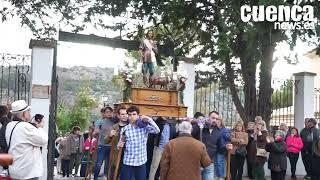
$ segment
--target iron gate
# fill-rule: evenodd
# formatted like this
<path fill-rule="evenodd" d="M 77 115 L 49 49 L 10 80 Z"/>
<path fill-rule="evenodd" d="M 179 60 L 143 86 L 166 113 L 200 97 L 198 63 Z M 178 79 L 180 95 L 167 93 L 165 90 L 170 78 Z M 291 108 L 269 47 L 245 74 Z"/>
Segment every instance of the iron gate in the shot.
<path fill-rule="evenodd" d="M 221 115 L 224 120 L 225 125 L 230 126 L 235 122 L 241 118 L 233 102 L 230 90 L 224 83 L 217 81 L 204 85 L 195 89 L 194 106 L 194 112 L 201 112 L 207 115 L 211 111 L 218 111 Z M 288 79 L 289 80 L 273 79 L 272 82 L 273 91 L 271 99 L 272 105 L 272 112 L 270 122 L 270 126 L 279 126 L 281 122 L 285 122 L 289 126 L 294 126 L 294 121 L 293 92 L 295 85 L 295 81 Z M 245 103 L 245 94 L 243 86 L 239 85 L 237 87 L 237 92 L 242 105 L 246 104 Z M 258 95 L 260 91 L 256 90 L 256 95 Z M 253 90 L 247 89 L 248 91 L 252 93 Z M 246 109 L 246 111 L 250 112 L 250 109 Z"/>
<path fill-rule="evenodd" d="M 31 55 L 24 55 L 10 54 L 0 53 L 0 63 L 1 67 L 0 72 L 0 104 L 10 104 L 16 100 L 26 100 L 30 104 L 30 94 L 31 72 Z"/>
<path fill-rule="evenodd" d="M 314 93 L 314 99 L 315 97 L 314 102 L 314 106 L 315 114 L 314 113 L 315 118 L 319 121 L 317 122 L 320 122 L 320 88 L 315 88 L 314 91 L 315 95 Z"/>

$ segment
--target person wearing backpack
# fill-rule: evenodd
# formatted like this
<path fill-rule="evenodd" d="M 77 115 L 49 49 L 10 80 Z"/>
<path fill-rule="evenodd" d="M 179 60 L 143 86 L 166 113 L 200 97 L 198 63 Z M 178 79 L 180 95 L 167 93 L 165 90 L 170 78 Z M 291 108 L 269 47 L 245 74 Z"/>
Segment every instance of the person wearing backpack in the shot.
<path fill-rule="evenodd" d="M 48 137 L 47 133 L 43 129 L 44 123 L 43 121 L 35 127 L 29 123 L 30 119 L 30 111 L 31 107 L 23 100 L 19 100 L 12 103 L 12 108 L 11 112 L 13 116 L 13 120 L 7 124 L 5 135 L 6 141 L 8 145 L 8 153 L 13 156 L 13 164 L 9 166 L 9 170 L 11 178 L 20 180 L 29 179 L 35 180 L 42 176 L 43 176 L 43 165 L 41 152 L 40 147 L 45 147 L 48 141 Z"/>

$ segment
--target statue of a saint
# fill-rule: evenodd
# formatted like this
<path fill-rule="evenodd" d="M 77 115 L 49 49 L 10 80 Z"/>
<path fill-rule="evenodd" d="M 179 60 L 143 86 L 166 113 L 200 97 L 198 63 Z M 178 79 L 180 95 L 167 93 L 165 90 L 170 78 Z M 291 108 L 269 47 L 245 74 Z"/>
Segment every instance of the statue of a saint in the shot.
<path fill-rule="evenodd" d="M 142 65 L 143 81 L 145 85 L 145 86 L 150 87 L 152 84 L 152 79 L 155 71 L 156 61 L 156 55 L 158 52 L 157 43 L 158 42 L 154 41 L 154 36 L 152 31 L 150 29 L 147 34 L 145 39 L 143 39 L 139 47 L 141 57 Z M 149 79 L 147 76 L 148 72 L 149 74 Z"/>

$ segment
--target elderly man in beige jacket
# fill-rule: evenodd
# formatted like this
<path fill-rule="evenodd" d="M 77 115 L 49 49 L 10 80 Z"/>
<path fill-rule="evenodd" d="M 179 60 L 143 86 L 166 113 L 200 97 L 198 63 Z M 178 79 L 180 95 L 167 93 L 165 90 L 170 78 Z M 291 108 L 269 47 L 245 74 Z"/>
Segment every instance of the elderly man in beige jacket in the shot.
<path fill-rule="evenodd" d="M 27 179 L 32 180 L 36 180 L 43 175 L 43 165 L 41 151 L 40 147 L 44 147 L 47 143 L 48 139 L 48 136 L 43 129 L 43 121 L 35 126 L 29 123 L 30 119 L 30 108 L 24 100 L 20 100 L 12 103 L 12 107 L 13 121 L 8 124 L 7 127 L 5 136 L 9 149 L 8 153 L 13 156 L 13 164 L 9 168 L 10 175 L 13 180 Z"/>

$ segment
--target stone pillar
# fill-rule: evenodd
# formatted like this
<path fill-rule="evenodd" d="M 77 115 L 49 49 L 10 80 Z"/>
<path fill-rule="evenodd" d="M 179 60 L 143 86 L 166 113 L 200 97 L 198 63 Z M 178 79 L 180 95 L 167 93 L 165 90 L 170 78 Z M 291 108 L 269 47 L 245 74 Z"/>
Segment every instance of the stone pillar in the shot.
<path fill-rule="evenodd" d="M 298 128 L 300 130 L 305 127 L 304 126 L 304 119 L 308 117 L 314 117 L 314 78 L 316 75 L 315 73 L 305 72 L 301 72 L 299 73 L 295 73 L 294 75 L 295 79 L 294 94 L 295 94 L 294 99 L 294 120 L 295 118 L 294 126 Z"/>
<path fill-rule="evenodd" d="M 52 70 L 54 54 L 54 48 L 57 43 L 53 41 L 31 40 L 30 43 L 29 48 L 32 49 L 32 60 L 31 65 L 32 79 L 31 86 L 32 90 L 31 103 L 31 108 L 32 106 L 31 112 L 32 116 L 38 113 L 44 115 L 44 123 L 45 125 L 44 130 L 48 133 L 49 118 L 49 114 L 51 86 Z M 47 180 L 47 154 L 48 150 L 46 146 L 42 148 L 42 154 L 44 173 L 40 179 Z"/>
<path fill-rule="evenodd" d="M 193 113 L 194 107 L 194 96 L 195 90 L 194 92 L 195 84 L 195 65 L 196 63 L 191 60 L 195 60 L 191 58 L 180 58 L 184 60 L 183 61 L 179 61 L 178 72 L 179 73 L 185 73 L 186 77 L 187 75 L 186 87 L 184 91 L 184 95 L 183 102 L 184 100 L 184 105 L 188 107 L 187 114 L 188 117 L 193 117 L 194 111 Z"/>
<path fill-rule="evenodd" d="M 297 73 L 293 74 L 295 78 L 294 95 L 294 125 L 300 132 L 304 127 L 304 119 L 308 117 L 314 117 L 314 78 L 316 75 L 316 73 L 306 72 L 299 72 L 301 73 Z M 299 175 L 304 175 L 306 174 L 303 163 L 300 155 L 298 160 L 296 174 Z M 290 165 L 288 162 L 287 174 L 290 174 Z"/>

